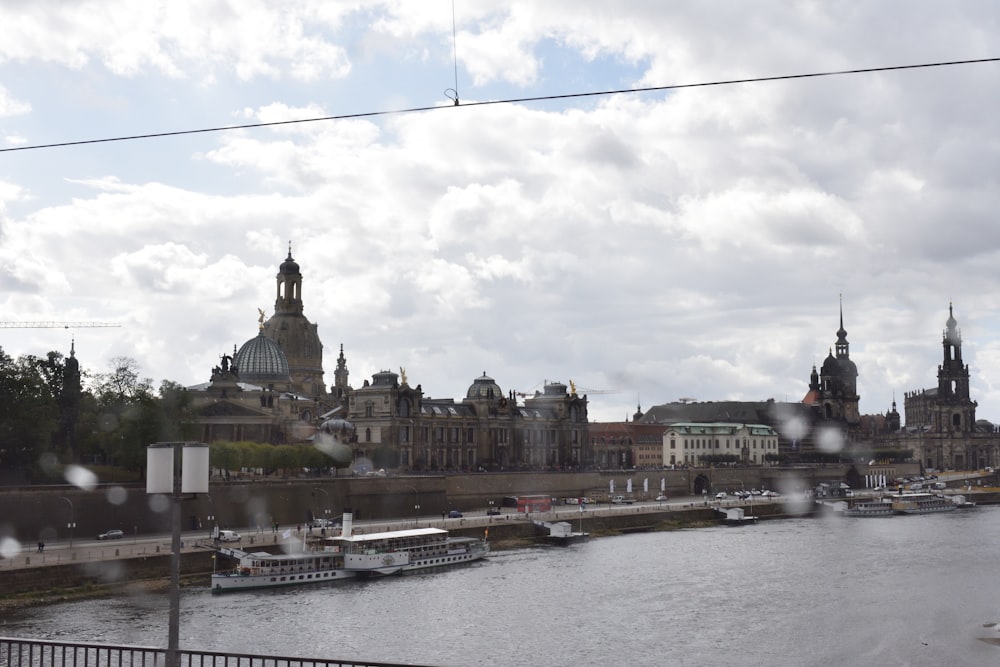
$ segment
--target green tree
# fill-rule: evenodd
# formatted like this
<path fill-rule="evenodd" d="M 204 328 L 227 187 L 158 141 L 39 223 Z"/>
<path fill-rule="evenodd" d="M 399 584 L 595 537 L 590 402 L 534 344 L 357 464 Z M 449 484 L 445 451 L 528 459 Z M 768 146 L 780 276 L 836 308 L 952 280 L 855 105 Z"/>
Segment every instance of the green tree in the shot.
<path fill-rule="evenodd" d="M 299 448 L 291 445 L 279 445 L 274 448 L 274 468 L 283 472 L 287 476 L 291 471 L 302 468 Z"/>
<path fill-rule="evenodd" d="M 175 382 L 162 380 L 159 390 L 159 410 L 161 414 L 159 441 L 188 441 L 197 439 L 199 430 L 192 407 L 192 397 L 185 387 Z"/>
<path fill-rule="evenodd" d="M 109 463 L 131 469 L 142 469 L 145 458 L 145 448 L 152 442 L 157 441 L 162 430 L 161 418 L 152 391 L 152 379 L 140 378 L 138 363 L 131 358 L 117 357 L 111 360 L 113 368 L 110 372 L 96 375 L 92 390 L 97 402 L 98 411 L 97 424 L 100 445 Z"/>
<path fill-rule="evenodd" d="M 0 348 L 0 466 L 22 470 L 32 468 L 40 462 L 42 455 L 50 450 L 53 436 L 58 426 L 58 402 L 50 387 L 50 380 L 43 371 L 44 363 L 36 357 L 22 356 L 15 361 Z"/>
<path fill-rule="evenodd" d="M 218 441 L 209 444 L 210 450 L 210 462 L 211 466 L 219 469 L 224 472 L 234 470 L 240 467 L 241 458 L 241 448 L 239 444 L 226 441 Z"/>

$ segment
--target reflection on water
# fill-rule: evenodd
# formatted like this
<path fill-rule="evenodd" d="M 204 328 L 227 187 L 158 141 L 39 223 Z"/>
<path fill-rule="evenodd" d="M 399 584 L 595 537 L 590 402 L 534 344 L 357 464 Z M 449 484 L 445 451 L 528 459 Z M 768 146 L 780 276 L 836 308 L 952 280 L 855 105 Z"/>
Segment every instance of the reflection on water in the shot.
<path fill-rule="evenodd" d="M 1000 661 L 1000 648 L 979 638 L 999 639 L 1000 603 L 996 602 L 996 557 L 1000 543 L 1000 508 L 981 508 L 967 512 L 885 519 L 806 519 L 769 522 L 736 528 L 710 528 L 603 538 L 566 548 L 540 547 L 497 552 L 487 561 L 453 569 L 364 582 L 352 581 L 293 589 L 214 596 L 206 590 L 186 589 L 182 597 L 181 646 L 217 650 L 440 665 L 716 665 L 984 665 Z M 164 646 L 166 641 L 166 596 L 143 596 L 111 601 L 87 601 L 18 612 L 0 630 L 5 635 Z"/>

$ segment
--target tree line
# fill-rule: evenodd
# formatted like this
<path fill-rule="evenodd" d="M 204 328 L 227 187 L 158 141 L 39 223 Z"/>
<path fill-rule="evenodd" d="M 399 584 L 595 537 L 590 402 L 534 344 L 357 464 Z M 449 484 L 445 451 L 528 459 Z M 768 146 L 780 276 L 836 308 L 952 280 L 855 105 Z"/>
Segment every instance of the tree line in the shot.
<path fill-rule="evenodd" d="M 22 355 L 14 359 L 0 347 L 0 469 L 36 480 L 59 476 L 62 464 L 75 463 L 112 466 L 140 472 L 145 466 L 145 448 L 152 442 L 192 439 L 198 432 L 191 409 L 191 397 L 182 385 L 165 379 L 155 391 L 151 379 L 142 377 L 136 360 L 125 357 L 111 359 L 112 370 L 106 373 L 94 373 L 80 369 L 76 359 L 53 351 L 44 356 Z"/>
<path fill-rule="evenodd" d="M 23 355 L 14 359 L 0 347 L 0 480 L 63 484 L 63 466 L 73 463 L 104 470 L 106 481 L 144 480 L 147 447 L 150 443 L 198 440 L 200 432 L 190 393 L 180 384 L 164 379 L 156 390 L 151 379 L 142 377 L 137 361 L 126 357 L 114 357 L 108 373 L 94 373 L 80 369 L 77 360 L 52 351 L 43 357 Z M 314 447 L 221 441 L 210 443 L 210 463 L 218 475 L 229 476 L 231 472 L 249 468 L 271 474 L 296 475 L 350 465 L 349 460 L 331 458 Z"/>

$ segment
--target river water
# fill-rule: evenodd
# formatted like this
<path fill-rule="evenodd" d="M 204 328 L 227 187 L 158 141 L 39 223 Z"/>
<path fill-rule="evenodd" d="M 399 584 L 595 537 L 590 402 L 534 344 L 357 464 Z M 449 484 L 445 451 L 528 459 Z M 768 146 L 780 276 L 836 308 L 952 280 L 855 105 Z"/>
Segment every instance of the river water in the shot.
<path fill-rule="evenodd" d="M 872 519 L 792 519 L 739 527 L 715 527 L 602 538 L 569 547 L 534 547 L 495 552 L 487 561 L 447 570 L 370 581 L 214 596 L 206 590 L 185 589 L 181 595 L 181 648 L 454 666 L 483 665 L 574 667 L 579 665 L 700 666 L 988 665 L 1000 663 L 1000 647 L 980 639 L 1000 640 L 1000 584 L 996 573 L 1000 548 L 1000 506 L 943 514 Z M 0 634 L 7 636 L 165 646 L 167 622 L 166 595 L 60 604 L 22 611 L 0 621 Z"/>

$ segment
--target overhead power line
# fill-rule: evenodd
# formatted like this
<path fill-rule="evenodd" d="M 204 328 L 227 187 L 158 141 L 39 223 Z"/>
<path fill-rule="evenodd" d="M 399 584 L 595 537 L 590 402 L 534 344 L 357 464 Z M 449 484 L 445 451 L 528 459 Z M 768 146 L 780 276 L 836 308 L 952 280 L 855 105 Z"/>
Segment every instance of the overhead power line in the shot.
<path fill-rule="evenodd" d="M 305 123 L 363 118 L 440 110 L 457 106 L 468 107 L 572 99 L 577 98 L 675 90 L 691 88 L 718 86 L 858 74 L 996 62 L 1000 61 L 1000 57 L 856 69 L 811 73 L 747 78 L 694 83 L 668 85 L 526 97 L 474 102 L 464 102 L 458 105 L 457 92 L 452 106 L 439 105 L 338 115 L 281 121 L 276 121 L 122 136 L 3 148 L 0 152 L 10 152 L 145 139 L 278 126 Z"/>

